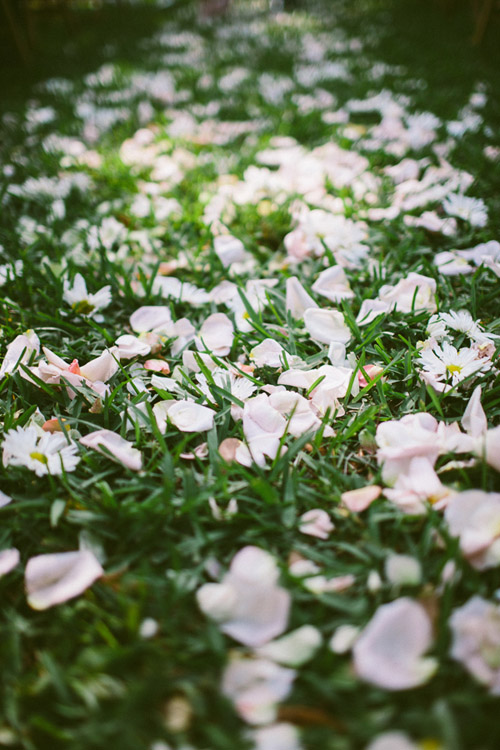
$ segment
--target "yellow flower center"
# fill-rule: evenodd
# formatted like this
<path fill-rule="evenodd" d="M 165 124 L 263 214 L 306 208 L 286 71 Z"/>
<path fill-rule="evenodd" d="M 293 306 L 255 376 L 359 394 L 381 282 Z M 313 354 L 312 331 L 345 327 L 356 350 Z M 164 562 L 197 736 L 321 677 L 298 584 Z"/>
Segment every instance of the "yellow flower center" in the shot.
<path fill-rule="evenodd" d="M 496 645 L 491 645 L 485 644 L 480 650 L 483 658 L 489 667 L 496 670 L 500 667 L 500 648 Z"/>
<path fill-rule="evenodd" d="M 443 745 L 439 740 L 432 738 L 427 738 L 422 740 L 422 741 L 418 743 L 418 747 L 422 750 L 443 750 Z"/>
<path fill-rule="evenodd" d="M 431 505 L 433 505 L 438 502 L 443 498 L 443 494 L 442 493 L 440 494 L 429 495 L 428 500 L 429 501 Z"/>
<path fill-rule="evenodd" d="M 460 373 L 461 372 L 463 368 L 459 365 L 455 365 L 451 364 L 446 366 L 447 371 L 452 374 L 456 372 Z"/>
<path fill-rule="evenodd" d="M 77 302 L 72 305 L 72 308 L 76 314 L 80 314 L 87 315 L 93 311 L 95 306 L 89 303 L 88 300 L 82 300 Z"/>
<path fill-rule="evenodd" d="M 35 452 L 30 453 L 30 457 L 33 459 L 37 460 L 43 464 L 47 464 L 48 460 L 46 456 L 42 453 L 34 451 Z"/>

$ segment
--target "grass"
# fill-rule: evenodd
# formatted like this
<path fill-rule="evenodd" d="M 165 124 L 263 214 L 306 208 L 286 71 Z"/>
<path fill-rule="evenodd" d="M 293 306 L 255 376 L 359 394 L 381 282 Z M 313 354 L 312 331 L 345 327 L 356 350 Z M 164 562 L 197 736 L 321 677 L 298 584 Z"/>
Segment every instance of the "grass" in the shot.
<path fill-rule="evenodd" d="M 131 330 L 129 316 L 143 305 L 167 305 L 175 321 L 186 317 L 197 331 L 210 314 L 225 311 L 236 324 L 229 354 L 216 359 L 235 364 L 257 387 L 278 385 L 280 369 L 266 366 L 244 373 L 256 345 L 269 337 L 314 368 L 329 363 L 327 345 L 316 342 L 286 308 L 286 277 L 297 275 L 319 306 L 341 309 L 349 330 L 352 373 L 336 412 L 328 409 L 320 431 L 291 436 L 292 412 L 280 444 L 288 449 L 260 466 L 225 462 L 218 450 L 224 438 L 244 439 L 242 423 L 231 414 L 244 400 L 218 383 L 200 358 L 216 420 L 208 432 L 180 432 L 170 421 L 162 434 L 153 416 L 153 406 L 176 395 L 165 383 L 152 388 L 142 355 L 122 360 L 104 396 L 82 387 L 71 400 L 65 388 L 23 377 L 39 356 L 0 380 L 1 441 L 10 429 L 55 417 L 69 425 L 73 439 L 103 427 L 123 436 L 142 452 L 143 468 L 139 473 L 81 445 L 76 471 L 38 477 L 25 466 L 0 465 L 0 487 L 13 501 L 1 508 L 0 549 L 19 548 L 22 562 L 0 579 L 2 686 L 0 748 L 93 750 L 120 744 L 123 750 L 182 748 L 230 750 L 255 746 L 246 725 L 219 687 L 231 654 L 247 652 L 199 610 L 195 594 L 247 544 L 270 551 L 279 564 L 281 585 L 292 595 L 289 631 L 306 624 L 317 627 L 325 641 L 314 657 L 298 669 L 292 693 L 277 706 L 277 718 L 297 727 L 305 750 L 357 750 L 388 730 L 404 731 L 422 749 L 493 750 L 499 746 L 498 700 L 450 655 L 450 615 L 475 593 L 495 603 L 500 585 L 499 567 L 479 571 L 464 557 L 442 514 L 430 505 L 422 515 L 406 514 L 384 494 L 362 513 L 348 513 L 340 502 L 342 492 L 383 483 L 375 439 L 378 425 L 422 410 L 449 424 L 459 422 L 476 383 L 483 383 L 482 403 L 491 428 L 499 424 L 500 394 L 496 352 L 491 370 L 443 394 L 421 381 L 418 344 L 426 339 L 430 310 L 391 311 L 364 326 L 355 321 L 362 303 L 415 271 L 437 280 L 437 308 L 441 313 L 466 308 L 488 333 L 500 334 L 496 275 L 484 266 L 469 275 L 444 277 L 433 263 L 436 252 L 467 248 L 499 238 L 499 161 L 486 158 L 483 147 L 498 144 L 499 84 L 494 20 L 481 49 L 468 47 L 469 19 L 466 7 L 449 17 L 422 3 L 349 3 L 303 4 L 281 20 L 238 4 L 243 21 L 195 27 L 193 5 L 103 7 L 98 14 L 78 10 L 71 40 L 58 20 L 45 19 L 36 66 L 27 71 L 12 65 L 12 51 L 5 43 L 0 67 L 4 90 L 0 144 L 0 265 L 23 261 L 0 288 L 1 358 L 15 337 L 32 328 L 43 346 L 82 366 Z M 390 206 L 396 189 L 382 169 L 401 160 L 385 146 L 364 147 L 380 116 L 375 112 L 351 112 L 348 118 L 362 138 L 322 116 L 321 105 L 298 100 L 319 88 L 334 97 L 324 111 L 334 112 L 384 89 L 393 92 L 409 113 L 432 112 L 440 119 L 434 139 L 405 155 L 439 164 L 432 146 L 447 142 L 446 121 L 456 120 L 474 91 L 487 94 L 477 129 L 456 138 L 445 158 L 475 179 L 466 193 L 485 200 L 489 220 L 483 228 L 460 222 L 453 237 L 406 226 L 402 215 L 381 222 L 365 221 L 371 198 L 357 188 L 355 179 L 327 184 L 331 203 L 365 232 L 366 259 L 345 269 L 354 297 L 334 304 L 310 290 L 320 271 L 340 258 L 337 249 L 290 264 L 284 247 L 297 198 L 314 206 L 310 162 L 278 192 L 255 185 L 240 199 L 238 193 L 264 149 L 276 150 L 274 136 L 292 137 L 304 148 L 297 162 L 328 141 L 365 157 L 377 205 Z M 430 682 L 410 690 L 389 691 L 357 677 L 350 655 L 334 653 L 327 644 L 340 625 L 365 626 L 380 606 L 404 595 L 420 601 L 434 618 L 432 651 L 440 666 Z M 90 547 L 106 573 L 80 596 L 41 612 L 28 607 L 23 580 L 26 561 L 38 555 Z M 234 185 L 225 195 L 221 219 L 255 260 L 253 265 L 226 269 L 215 252 L 206 208 L 223 183 Z M 201 303 L 162 297 L 157 284 L 167 263 L 176 263 L 175 276 L 206 291 L 229 279 L 240 287 L 233 311 L 213 299 Z M 96 319 L 78 315 L 66 301 L 64 281 L 81 272 L 91 293 L 109 284 L 112 302 Z M 456 465 L 439 476 L 453 490 L 500 491 L 499 473 L 480 458 L 471 466 Z M 171 334 L 157 343 L 183 395 L 201 404 L 205 397 L 201 380 L 188 370 Z M 355 582 L 344 591 L 315 593 L 289 568 L 291 558 L 314 562 L 327 578 L 352 575 Z M 394 586 L 384 571 L 389 553 L 412 555 L 423 571 L 419 583 Z M 313 508 L 325 509 L 336 527 L 325 541 L 299 532 L 300 516 Z M 127 163 L 123 143 L 144 127 L 158 149 L 150 163 Z M 309 84 L 317 66 L 314 43 L 321 45 L 327 62 L 338 65 L 332 77 Z M 136 198 L 155 194 L 155 184 L 161 197 L 177 201 L 170 213 L 160 201 L 147 212 L 132 208 Z M 253 279 L 278 279 L 257 302 L 247 283 Z M 384 370 L 357 391 L 358 374 L 375 362 Z M 47 177 L 52 181 L 19 195 L 11 187 Z M 236 68 L 246 73 L 237 86 L 220 80 Z M 257 122 L 258 129 L 227 134 L 236 122 Z M 419 216 L 426 207 L 444 212 L 439 200 L 405 213 Z M 456 576 L 443 586 L 442 573 L 453 560 Z M 141 628 L 152 617 L 158 631 L 148 639 Z M 75 140 L 83 144 L 84 160 L 75 160 Z M 458 331 L 453 344 L 468 347 L 467 337 Z M 437 468 L 463 455 L 440 456 Z M 193 453 L 206 442 L 206 457 Z M 313 50 L 306 58 L 303 38 Z"/>

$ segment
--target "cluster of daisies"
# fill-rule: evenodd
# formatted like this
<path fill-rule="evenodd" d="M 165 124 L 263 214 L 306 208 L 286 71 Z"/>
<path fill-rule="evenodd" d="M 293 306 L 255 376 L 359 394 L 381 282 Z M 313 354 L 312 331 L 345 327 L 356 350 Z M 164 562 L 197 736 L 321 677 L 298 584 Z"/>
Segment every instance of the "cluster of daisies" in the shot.
<path fill-rule="evenodd" d="M 119 475 L 146 477 L 157 455 L 181 444 L 176 461 L 197 466 L 198 488 L 210 481 L 214 465 L 239 475 L 239 490 L 230 497 L 210 496 L 208 524 L 231 524 L 240 515 L 246 488 L 298 468 L 313 486 L 322 463 L 330 462 L 346 480 L 341 488 L 320 483 L 313 507 L 297 498 L 297 517 L 286 530 L 289 556 L 231 537 L 232 553 L 206 562 L 210 579 L 190 594 L 190 605 L 227 636 L 228 658 L 217 682 L 246 728 L 245 738 L 257 750 L 300 750 L 310 745 L 286 712 L 286 702 L 305 669 L 312 682 L 318 654 L 329 654 L 337 670 L 348 665 L 357 682 L 391 693 L 419 688 L 439 676 L 441 665 L 435 649 L 440 627 L 450 635 L 446 655 L 489 695 L 500 695 L 500 592 L 486 579 L 481 591 L 457 602 L 447 623 L 439 622 L 425 595 L 423 563 L 409 550 L 387 550 L 382 571 L 373 567 L 366 576 L 325 570 L 319 560 L 333 538 L 342 540 L 343 524 L 364 525 L 373 507 L 385 509 L 393 526 L 437 516 L 434 546 L 442 551 L 442 564 L 432 592 L 436 603 L 471 572 L 479 574 L 500 567 L 500 494 L 492 491 L 500 470 L 500 428 L 483 407 L 498 376 L 498 323 L 493 309 L 466 303 L 474 283 L 494 303 L 500 270 L 500 243 L 491 235 L 487 203 L 472 194 L 475 176 L 452 165 L 455 147 L 469 132 L 486 139 L 481 111 L 488 103 L 488 89 L 479 83 L 453 122 L 414 109 L 411 97 L 391 92 L 387 80 L 409 76 L 406 70 L 371 61 L 371 91 L 363 98 L 342 96 L 354 80 L 365 46 L 339 30 L 310 32 L 305 15 L 284 14 L 188 32 L 171 23 L 143 47 L 163 67 L 126 73 L 110 62 L 77 83 L 58 77 L 43 83 L 23 116 L 5 114 L 2 125 L 9 148 L 22 128 L 23 139 L 2 167 L 2 206 L 10 233 L 0 251 L 0 285 L 10 322 L 1 339 L 0 387 L 30 402 L 28 408 L 4 412 L 1 474 L 10 490 L 0 493 L 1 507 L 16 509 L 16 481 L 69 488 L 67 475 L 86 476 L 96 451 L 101 465 L 113 462 Z M 25 562 L 25 588 L 29 607 L 42 611 L 78 597 L 104 575 L 103 560 L 90 545 L 74 550 L 42 552 Z M 371 600 L 370 616 L 328 628 L 323 620 L 289 628 L 305 596 L 327 604 L 362 587 Z M 52 286 L 60 327 L 44 325 L 37 306 L 22 310 L 15 291 L 29 287 L 35 257 L 39 274 Z M 364 745 L 371 750 L 416 750 L 424 738 L 401 731 L 394 713 L 380 719 Z M 253 55 L 269 55 L 281 39 L 293 61 L 288 74 L 241 65 Z M 294 133 L 293 124 L 313 117 L 324 135 L 319 146 Z M 0 576 L 16 571 L 25 553 L 14 546 L 0 551 Z M 59 131 L 61 103 L 72 106 L 74 134 Z M 140 626 L 141 638 L 155 639 L 161 624 L 149 617 Z M 176 731 L 188 733 L 190 712 L 182 702 L 176 708 L 186 719 Z M 343 459 L 342 440 L 355 447 L 356 462 Z M 485 149 L 484 160 L 499 157 L 492 144 Z M 167 750 L 166 741 L 157 740 L 150 750 Z M 33 148 L 42 154 L 30 173 Z M 366 429 L 351 428 L 359 418 Z"/>

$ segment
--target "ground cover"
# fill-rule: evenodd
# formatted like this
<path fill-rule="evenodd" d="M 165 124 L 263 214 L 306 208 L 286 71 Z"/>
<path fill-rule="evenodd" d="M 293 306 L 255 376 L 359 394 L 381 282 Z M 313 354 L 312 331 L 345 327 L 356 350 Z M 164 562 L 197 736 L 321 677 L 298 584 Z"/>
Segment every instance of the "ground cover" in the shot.
<path fill-rule="evenodd" d="M 498 365 L 500 248 L 497 50 L 488 36 L 479 52 L 467 48 L 466 11 L 447 19 L 436 10 L 365 3 L 308 4 L 276 15 L 240 2 L 224 22 L 196 24 L 194 6 L 182 3 L 163 15 L 150 8 L 129 38 L 104 49 L 97 25 L 85 33 L 86 54 L 61 73 L 50 58 L 28 84 L 20 74 L 8 91 L 1 123 L 0 337 L 1 489 L 0 557 L 2 684 L 0 745 L 17 748 L 144 748 L 388 750 L 498 748 L 497 715 L 500 686 L 500 446 Z M 88 67 L 93 44 L 98 64 Z"/>

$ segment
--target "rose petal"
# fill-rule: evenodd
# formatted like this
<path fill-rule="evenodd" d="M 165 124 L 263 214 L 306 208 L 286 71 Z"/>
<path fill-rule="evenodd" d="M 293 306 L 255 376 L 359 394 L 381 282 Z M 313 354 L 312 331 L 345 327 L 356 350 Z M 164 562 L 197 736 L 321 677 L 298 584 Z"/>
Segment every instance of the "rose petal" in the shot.
<path fill-rule="evenodd" d="M 126 440 L 112 431 L 103 429 L 88 434 L 80 439 L 81 444 L 106 455 L 107 451 L 120 463 L 132 470 L 137 471 L 141 470 L 142 466 L 142 456 L 140 451 L 132 447 L 132 443 Z M 106 448 L 106 452 L 101 449 Z"/>
<path fill-rule="evenodd" d="M 366 681 L 389 690 L 403 690 L 418 686 L 428 681 L 436 669 L 437 663 L 434 659 L 425 659 L 421 657 L 432 643 L 432 631 L 430 619 L 421 605 L 409 598 L 400 598 L 388 604 L 381 605 L 356 642 L 353 649 L 354 665 L 359 676 Z"/>
<path fill-rule="evenodd" d="M 372 504 L 380 495 L 382 491 L 381 487 L 377 485 L 369 485 L 364 487 L 342 493 L 341 498 L 341 502 L 346 508 L 352 512 L 362 512 Z"/>
<path fill-rule="evenodd" d="M 0 577 L 6 574 L 15 568 L 18 564 L 20 560 L 20 551 L 16 548 L 11 548 L 0 551 Z"/>

